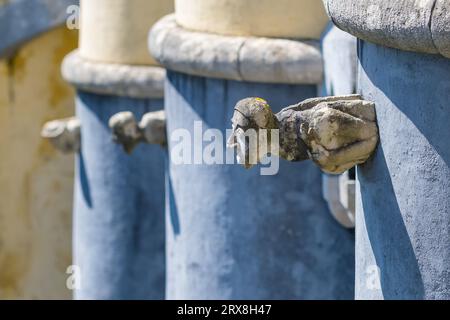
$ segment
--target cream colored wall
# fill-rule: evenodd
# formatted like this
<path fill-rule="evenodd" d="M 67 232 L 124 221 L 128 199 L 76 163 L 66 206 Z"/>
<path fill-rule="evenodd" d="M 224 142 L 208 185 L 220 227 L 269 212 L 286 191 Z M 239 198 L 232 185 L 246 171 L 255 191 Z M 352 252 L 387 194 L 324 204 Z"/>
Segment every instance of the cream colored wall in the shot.
<path fill-rule="evenodd" d="M 173 0 L 81 0 L 80 4 L 81 6 L 80 53 L 82 57 L 89 60 L 114 63 L 145 65 L 154 65 L 158 64 L 151 58 L 147 48 L 147 39 L 148 33 L 152 25 L 163 16 L 173 12 Z"/>
<path fill-rule="evenodd" d="M 71 298 L 72 293 L 66 287 L 66 269 L 71 263 L 71 225 L 73 170 L 73 156 L 65 156 L 58 153 L 47 142 L 40 138 L 41 127 L 46 121 L 73 115 L 74 92 L 60 77 L 60 64 L 64 56 L 77 46 L 77 32 L 62 27 L 45 34 L 28 43 L 10 61 L 0 60 L 0 298 L 39 299 Z"/>
<path fill-rule="evenodd" d="M 182 26 L 189 29 L 226 35 L 237 35 L 271 37 L 288 38 L 299 38 L 318 39 L 328 22 L 328 18 L 321 0 L 175 0 L 176 20 Z"/>

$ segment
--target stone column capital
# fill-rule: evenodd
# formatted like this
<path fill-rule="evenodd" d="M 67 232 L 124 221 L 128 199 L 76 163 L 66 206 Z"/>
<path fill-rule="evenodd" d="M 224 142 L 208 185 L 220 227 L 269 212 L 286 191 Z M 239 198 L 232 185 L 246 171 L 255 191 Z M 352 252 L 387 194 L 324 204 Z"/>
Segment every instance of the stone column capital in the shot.
<path fill-rule="evenodd" d="M 187 30 L 176 23 L 174 15 L 169 15 L 157 22 L 150 32 L 149 41 L 149 48 L 154 58 L 163 66 L 168 69 L 193 75 L 215 78 L 253 82 L 297 84 L 317 84 L 321 82 L 323 69 L 319 42 L 315 39 L 306 41 L 258 37 L 228 36 Z"/>
<path fill-rule="evenodd" d="M 62 66 L 62 74 L 65 80 L 77 88 L 81 90 L 98 94 L 112 95 L 135 98 L 163 98 L 164 94 L 164 85 L 165 71 L 163 68 L 155 66 L 142 66 L 118 64 L 95 62 L 87 60 L 80 56 L 79 51 L 75 50 L 64 59 Z"/>
<path fill-rule="evenodd" d="M 446 0 L 330 0 L 324 0 L 329 15 L 333 22 L 341 29 L 361 39 L 381 45 L 407 51 L 413 51 L 422 53 L 437 54 L 450 58 L 450 2 Z"/>

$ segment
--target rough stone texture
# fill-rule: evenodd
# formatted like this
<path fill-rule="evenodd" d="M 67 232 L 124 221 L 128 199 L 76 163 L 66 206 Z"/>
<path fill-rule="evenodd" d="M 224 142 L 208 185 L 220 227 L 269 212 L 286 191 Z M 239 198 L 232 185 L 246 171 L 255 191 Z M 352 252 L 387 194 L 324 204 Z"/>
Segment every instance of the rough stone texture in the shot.
<path fill-rule="evenodd" d="M 450 4 L 444 0 L 398 0 L 394 1 L 388 0 L 324 0 L 328 8 L 328 12 L 333 21 L 339 28 L 352 34 L 361 39 L 385 46 L 410 51 L 415 51 L 425 53 L 439 53 L 450 58 L 448 50 L 450 40 L 448 36 L 450 20 L 448 11 Z"/>
<path fill-rule="evenodd" d="M 134 99 L 79 92 L 77 100 L 77 115 L 82 124 L 81 128 L 82 146 L 76 161 L 74 217 L 74 264 L 80 267 L 81 275 L 81 288 L 75 291 L 75 299 L 163 299 L 165 283 L 164 180 L 164 153 L 159 146 L 139 145 L 131 156 L 126 154 L 121 147 L 112 142 L 108 122 L 113 115 L 119 112 L 132 109 L 137 119 L 147 112 L 159 110 L 163 107 L 163 101 L 159 99 Z"/>
<path fill-rule="evenodd" d="M 433 40 L 440 53 L 450 59 L 450 1 L 446 0 L 437 0 L 435 6 L 432 19 L 431 26 Z"/>
<path fill-rule="evenodd" d="M 139 124 L 139 128 L 141 129 L 145 142 L 151 144 L 166 145 L 167 141 L 166 130 L 166 116 L 164 111 L 157 111 L 155 112 L 146 113 L 142 118 Z"/>
<path fill-rule="evenodd" d="M 164 94 L 164 84 L 165 70 L 159 67 L 149 66 L 138 66 L 93 62 L 85 59 L 81 57 L 77 49 L 64 59 L 62 66 L 62 73 L 65 80 L 81 90 L 104 95 L 112 95 L 135 98 L 162 98 Z"/>
<path fill-rule="evenodd" d="M 322 60 L 318 42 L 246 37 L 231 37 L 191 31 L 184 29 L 177 25 L 173 15 L 169 15 L 158 22 L 150 33 L 149 46 L 151 53 L 160 64 L 169 69 L 193 75 L 234 80 L 273 83 L 302 84 L 319 84 L 322 79 Z"/>
<path fill-rule="evenodd" d="M 356 165 L 364 163 L 371 156 L 375 149 L 378 142 L 378 131 L 376 123 L 375 106 L 373 102 L 362 100 L 346 100 L 344 98 L 341 100 L 320 102 L 313 108 L 299 112 L 297 116 L 300 118 L 299 125 L 300 136 L 307 146 L 310 157 L 325 173 L 340 174 L 350 169 Z"/>
<path fill-rule="evenodd" d="M 67 17 L 66 10 L 68 6 L 78 4 L 79 0 L 60 0 L 56 1 L 52 0 L 9 0 L 6 4 L 0 5 L 0 33 L 1 37 L 0 46 L 0 57 L 4 57 L 13 53 L 20 45 L 34 37 L 48 30 L 64 23 Z"/>
<path fill-rule="evenodd" d="M 280 172 L 274 176 L 261 176 L 258 168 L 244 172 L 240 166 L 219 164 L 181 165 L 170 164 L 167 176 L 166 208 L 167 212 L 167 299 L 352 299 L 354 287 L 354 251 L 353 234 L 339 226 L 329 213 L 321 194 L 321 171 L 311 163 L 292 163 L 284 161 L 280 163 Z M 182 128 L 193 134 L 194 121 L 202 121 L 203 129 L 216 128 L 225 133 L 234 110 L 233 103 L 247 96 L 266 96 L 273 106 L 288 105 L 316 94 L 316 87 L 242 82 L 198 77 L 168 71 L 166 90 L 166 107 L 169 137 L 174 130 Z M 174 143 L 169 139 L 169 151 L 174 148 Z"/>
<path fill-rule="evenodd" d="M 49 140 L 54 146 L 58 150 L 64 153 L 74 153 L 79 151 L 81 142 L 80 129 L 81 124 L 79 120 L 75 117 L 51 121 L 46 123 L 43 128 L 41 132 L 41 136 Z"/>
<path fill-rule="evenodd" d="M 289 161 L 300 161 L 309 158 L 316 162 L 323 171 L 334 174 L 342 173 L 358 164 L 364 163 L 373 152 L 378 141 L 378 132 L 376 124 L 375 105 L 371 102 L 362 100 L 357 94 L 350 96 L 339 96 L 320 98 L 312 98 L 287 108 L 274 115 L 266 101 L 259 98 L 247 98 L 238 102 L 232 119 L 233 127 L 233 137 L 238 141 L 240 136 L 250 129 L 256 130 L 260 136 L 260 129 L 279 129 L 280 142 L 278 151 L 268 147 L 263 149 L 266 153 L 270 151 Z M 244 165 L 247 169 L 251 167 L 250 159 L 262 159 L 266 154 L 258 154 L 246 158 Z M 252 152 L 248 146 L 244 146 L 246 154 Z M 253 152 L 261 153 L 257 148 Z M 234 145 L 240 151 L 239 145 Z"/>
<path fill-rule="evenodd" d="M 384 47 L 361 41 L 359 53 L 360 67 L 358 85 L 362 96 L 375 102 L 380 136 L 380 143 L 372 159 L 357 169 L 356 246 L 356 299 L 450 299 L 450 109 L 450 60 L 439 56 L 408 52 Z M 376 281 L 376 267 L 379 267 L 380 281 Z"/>
<path fill-rule="evenodd" d="M 293 84 L 300 83 L 321 83 L 323 68 L 320 53 L 319 43 L 316 41 L 307 41 L 301 42 L 281 39 L 255 38 L 250 40 L 246 40 L 242 46 L 239 53 L 239 70 L 242 80 L 256 82 L 261 81 L 268 82 L 289 83 Z M 271 79 L 269 81 L 264 79 Z"/>
<path fill-rule="evenodd" d="M 130 154 L 137 145 L 141 142 L 142 138 L 142 134 L 138 126 L 138 124 L 134 115 L 131 111 L 124 111 L 118 113 L 114 115 L 109 119 L 108 124 L 112 134 L 114 142 L 123 145 L 124 151 Z"/>

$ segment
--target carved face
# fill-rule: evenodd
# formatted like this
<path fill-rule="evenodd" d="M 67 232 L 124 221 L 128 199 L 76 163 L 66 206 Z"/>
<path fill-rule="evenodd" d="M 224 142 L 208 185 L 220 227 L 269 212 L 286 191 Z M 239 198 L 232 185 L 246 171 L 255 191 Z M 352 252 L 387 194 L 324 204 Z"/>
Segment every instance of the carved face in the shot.
<path fill-rule="evenodd" d="M 232 128 L 233 128 L 233 132 L 228 141 L 227 146 L 230 148 L 236 148 L 236 155 L 237 163 L 244 166 L 247 170 L 254 166 L 255 163 L 251 163 L 250 158 L 251 157 L 250 153 L 251 151 L 249 145 L 248 140 L 245 133 L 245 130 L 237 124 L 233 123 Z M 254 153 L 252 156 L 255 157 Z"/>
<path fill-rule="evenodd" d="M 260 143 L 267 143 L 264 150 L 268 150 L 267 146 L 268 140 L 260 140 L 261 129 L 273 129 L 275 125 L 274 116 L 269 106 L 265 100 L 258 98 L 248 98 L 238 102 L 235 108 L 232 120 L 232 134 L 228 141 L 227 146 L 231 148 L 235 148 L 237 153 L 237 162 L 248 169 L 259 163 L 264 156 L 266 156 L 267 152 L 261 152 Z M 267 135 L 267 130 L 263 132 Z"/>
<path fill-rule="evenodd" d="M 142 136 L 137 123 L 134 116 L 132 112 L 120 112 L 110 118 L 109 122 L 109 126 L 112 130 L 113 140 L 117 143 L 122 144 L 123 148 L 127 153 L 131 153 L 134 148 L 138 143 Z"/>

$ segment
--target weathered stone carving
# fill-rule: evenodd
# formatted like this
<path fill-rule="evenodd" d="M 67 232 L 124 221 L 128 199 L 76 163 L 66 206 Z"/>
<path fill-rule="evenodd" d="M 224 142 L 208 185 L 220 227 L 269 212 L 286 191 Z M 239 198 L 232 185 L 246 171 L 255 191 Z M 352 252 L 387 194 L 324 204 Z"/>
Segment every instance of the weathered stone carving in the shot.
<path fill-rule="evenodd" d="M 49 140 L 55 148 L 65 154 L 74 153 L 79 151 L 81 146 L 80 121 L 74 117 L 69 118 L 51 121 L 46 123 L 43 127 L 41 134 L 42 137 Z"/>
<path fill-rule="evenodd" d="M 166 145 L 167 140 L 166 137 L 166 121 L 165 112 L 161 110 L 162 111 L 150 112 L 144 115 L 138 124 L 132 112 L 127 111 L 118 113 L 110 118 L 109 123 L 109 127 L 111 128 L 113 136 L 113 140 L 117 143 L 122 145 L 125 151 L 130 154 L 139 143 L 158 144 L 162 146 Z"/>
<path fill-rule="evenodd" d="M 258 98 L 247 98 L 237 103 L 232 120 L 233 132 L 228 145 L 237 149 L 237 161 L 249 169 L 269 153 L 290 161 L 299 161 L 311 159 L 325 172 L 333 174 L 340 174 L 358 164 L 364 163 L 374 151 L 378 141 L 378 133 L 374 103 L 364 100 L 358 95 L 317 98 L 309 99 L 284 109 L 277 114 L 274 114 L 265 100 Z M 257 132 L 259 141 L 267 141 L 267 147 L 259 144 L 257 148 L 251 148 L 246 132 L 251 129 Z M 261 134 L 267 132 L 267 140 L 261 140 Z M 274 138 L 274 134 L 279 135 L 279 145 Z M 254 158 L 258 161 L 250 161 Z"/>

